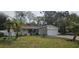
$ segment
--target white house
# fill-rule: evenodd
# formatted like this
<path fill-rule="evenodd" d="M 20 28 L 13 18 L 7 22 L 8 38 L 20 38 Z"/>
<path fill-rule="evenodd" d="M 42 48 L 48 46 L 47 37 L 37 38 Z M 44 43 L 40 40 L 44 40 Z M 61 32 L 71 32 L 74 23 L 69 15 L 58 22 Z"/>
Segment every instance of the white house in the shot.
<path fill-rule="evenodd" d="M 58 28 L 52 25 L 39 26 L 30 26 L 26 25 L 24 26 L 23 26 L 21 31 L 19 33 L 23 35 L 43 35 L 44 34 L 48 36 L 55 36 L 59 34 L 58 32 Z M 8 30 L 0 30 L 0 32 L 4 33 L 4 35 L 8 36 L 10 34 L 6 31 Z M 16 31 L 15 33 L 11 28 L 10 32 L 11 36 L 15 36 L 16 35 Z"/>

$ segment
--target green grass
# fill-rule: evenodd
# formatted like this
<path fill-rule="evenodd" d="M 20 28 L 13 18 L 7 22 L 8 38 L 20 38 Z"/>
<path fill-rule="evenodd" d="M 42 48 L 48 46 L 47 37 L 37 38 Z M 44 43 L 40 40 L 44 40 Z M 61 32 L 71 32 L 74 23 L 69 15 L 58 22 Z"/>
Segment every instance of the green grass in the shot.
<path fill-rule="evenodd" d="M 15 40 L 11 40 L 1 41 L 0 43 L 0 47 L 3 48 L 75 48 L 79 47 L 79 43 L 77 42 L 69 41 L 68 42 L 66 38 L 50 37 L 47 37 L 43 38 L 45 37 L 35 36 L 26 36 L 22 37 L 19 37 L 17 40 L 13 41 Z M 2 39 L 1 37 L 0 40 Z"/>

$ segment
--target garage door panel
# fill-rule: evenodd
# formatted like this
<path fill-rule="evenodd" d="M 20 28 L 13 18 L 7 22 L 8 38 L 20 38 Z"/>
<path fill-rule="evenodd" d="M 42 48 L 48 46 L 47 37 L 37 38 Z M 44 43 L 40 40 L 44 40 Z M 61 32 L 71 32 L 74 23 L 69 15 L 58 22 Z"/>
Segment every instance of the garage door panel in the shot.
<path fill-rule="evenodd" d="M 48 29 L 47 34 L 51 36 L 53 35 L 57 35 L 58 31 L 56 30 L 49 30 Z"/>

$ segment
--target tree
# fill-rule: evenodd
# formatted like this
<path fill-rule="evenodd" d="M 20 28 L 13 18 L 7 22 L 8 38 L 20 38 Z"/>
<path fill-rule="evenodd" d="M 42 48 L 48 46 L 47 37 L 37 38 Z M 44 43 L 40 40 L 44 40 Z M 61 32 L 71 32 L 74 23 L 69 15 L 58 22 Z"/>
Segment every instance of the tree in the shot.
<path fill-rule="evenodd" d="M 53 25 L 58 27 L 59 28 L 59 32 L 63 34 L 67 33 L 66 32 L 67 21 L 69 16 L 69 12 L 67 11 L 43 11 L 45 19 L 44 22 L 46 22 L 48 26 L 49 25 Z"/>
<path fill-rule="evenodd" d="M 56 11 L 43 11 L 45 19 L 45 21 L 49 26 L 51 24 L 52 26 L 53 24 L 56 20 L 55 19 Z"/>
<path fill-rule="evenodd" d="M 25 19 L 26 15 L 26 12 L 24 11 L 15 11 L 15 16 L 16 18 L 21 20 Z"/>
<path fill-rule="evenodd" d="M 31 11 L 27 11 L 26 14 L 27 19 L 28 17 L 29 23 L 33 20 L 36 21 L 37 20 L 35 16 Z"/>
<path fill-rule="evenodd" d="M 40 16 L 38 17 L 37 18 L 37 25 L 39 26 L 43 25 L 44 21 L 44 16 Z"/>
<path fill-rule="evenodd" d="M 56 19 L 55 25 L 58 26 L 59 30 L 60 33 L 65 34 L 66 32 L 66 28 L 68 24 L 68 19 L 69 21 L 68 17 L 69 19 L 69 12 L 68 11 L 64 11 L 62 12 L 57 12 L 55 17 L 57 20 Z"/>
<path fill-rule="evenodd" d="M 19 20 L 12 18 L 12 20 L 11 20 L 8 18 L 5 25 L 6 25 L 6 28 L 9 34 L 9 37 L 11 37 L 11 31 L 12 29 L 15 33 L 16 32 L 15 40 L 16 39 L 17 39 L 19 35 L 19 33 L 21 30 L 21 28 L 23 24 L 21 21 L 22 20 Z"/>
<path fill-rule="evenodd" d="M 8 16 L 2 13 L 0 13 L 0 30 L 2 30 L 6 29 L 5 22 L 6 24 L 7 18 Z"/>
<path fill-rule="evenodd" d="M 24 11 L 15 11 L 15 18 L 19 20 L 23 23 L 24 22 L 25 24 L 26 20 L 25 22 L 26 18 L 26 12 Z"/>
<path fill-rule="evenodd" d="M 10 38 L 11 35 L 10 30 L 12 25 L 11 21 L 8 19 L 6 22 L 6 28 Z"/>
<path fill-rule="evenodd" d="M 17 28 L 16 27 L 17 34 L 16 32 L 17 36 L 15 37 L 18 37 L 18 32 L 19 30 L 21 34 L 19 35 L 22 35 L 21 28 L 22 25 L 25 24 L 26 24 L 26 14 L 27 16 L 26 11 L 15 11 L 15 15 L 16 13 L 15 17 L 16 19 L 14 21 Z"/>
<path fill-rule="evenodd" d="M 16 40 L 18 38 L 19 34 L 20 31 L 21 33 L 21 31 L 22 25 L 25 24 L 20 21 L 21 20 L 16 19 L 13 19 L 12 23 L 13 21 L 13 28 L 16 33 Z M 20 34 L 21 35 L 23 33 Z"/>
<path fill-rule="evenodd" d="M 5 23 L 6 29 L 8 33 L 8 39 L 12 39 L 12 35 L 13 37 L 12 33 L 13 29 L 14 31 L 14 27 L 13 18 L 9 17 L 8 17 Z"/>
<path fill-rule="evenodd" d="M 79 33 L 79 16 L 78 16 L 75 14 L 71 14 L 70 17 L 69 23 L 70 23 L 69 27 L 72 31 L 74 34 L 73 41 L 75 41 L 77 36 Z"/>

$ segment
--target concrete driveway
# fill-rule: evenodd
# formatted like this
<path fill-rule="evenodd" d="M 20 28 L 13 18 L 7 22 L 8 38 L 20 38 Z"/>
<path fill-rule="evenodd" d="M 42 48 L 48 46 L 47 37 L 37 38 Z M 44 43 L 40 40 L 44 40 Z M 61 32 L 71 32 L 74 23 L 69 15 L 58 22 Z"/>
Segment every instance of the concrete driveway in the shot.
<path fill-rule="evenodd" d="M 57 37 L 65 38 L 72 39 L 73 39 L 73 35 L 58 35 Z M 76 40 L 79 40 L 79 36 L 77 36 Z"/>

